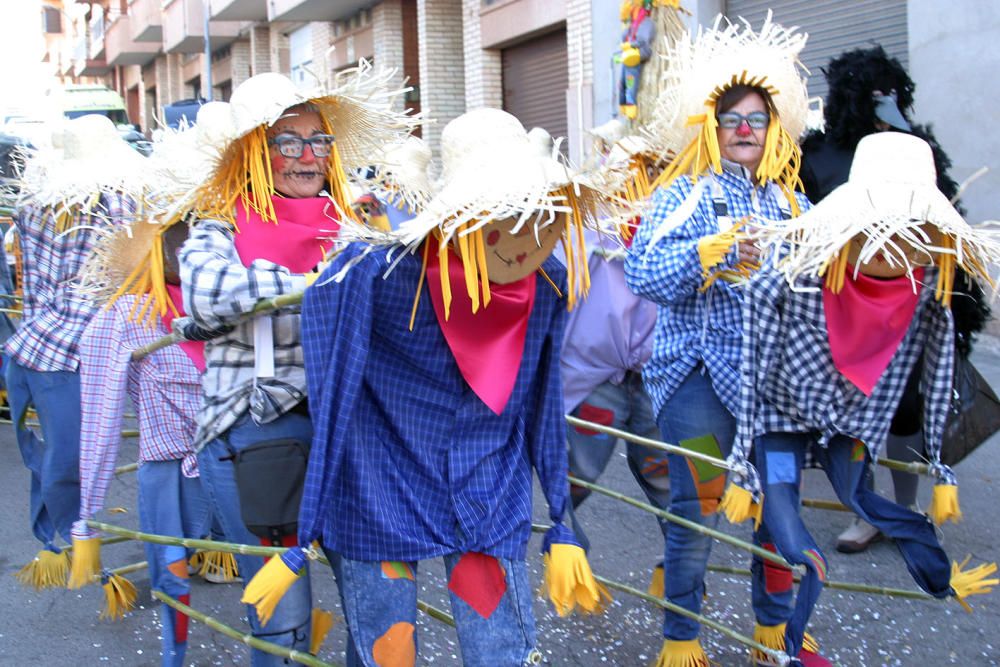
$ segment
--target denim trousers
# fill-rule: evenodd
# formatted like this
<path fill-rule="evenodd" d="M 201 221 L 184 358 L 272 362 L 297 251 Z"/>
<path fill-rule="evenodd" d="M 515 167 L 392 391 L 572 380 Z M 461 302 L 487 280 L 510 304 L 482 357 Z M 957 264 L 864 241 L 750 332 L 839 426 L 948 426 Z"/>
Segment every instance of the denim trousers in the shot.
<path fill-rule="evenodd" d="M 145 532 L 168 536 L 201 539 L 209 531 L 210 519 L 208 503 L 199 478 L 187 478 L 182 473 L 180 460 L 144 462 L 137 471 L 140 530 Z M 152 544 L 144 543 L 151 583 L 151 587 L 185 603 L 190 605 L 190 583 L 187 570 L 188 550 L 181 546 Z M 188 618 L 164 603 L 159 610 L 162 626 L 161 651 L 161 667 L 181 667 L 184 663 L 187 640 Z"/>
<path fill-rule="evenodd" d="M 540 663 L 541 655 L 535 648 L 536 639 L 530 586 L 525 561 L 494 557 L 476 553 L 462 554 L 455 553 L 444 556 L 451 607 L 461 648 L 462 664 L 468 667 L 516 667 Z M 349 632 L 347 667 L 377 667 L 390 664 L 402 667 L 416 664 L 417 562 L 387 561 L 354 561 L 327 551 L 327 555 L 334 567 Z"/>
<path fill-rule="evenodd" d="M 80 377 L 78 372 L 31 370 L 11 360 L 7 365 L 6 376 L 11 415 L 22 460 L 31 473 L 30 492 L 30 515 L 33 534 L 50 550 L 59 551 L 54 543 L 57 534 L 70 544 L 72 523 L 79 518 L 80 487 L 79 464 L 81 417 Z M 43 438 L 38 438 L 24 423 L 27 409 L 32 406 L 36 409 Z"/>
<path fill-rule="evenodd" d="M 288 413 L 267 424 L 256 425 L 248 415 L 244 415 L 222 436 L 209 442 L 198 454 L 199 470 L 205 492 L 211 504 L 211 508 L 228 541 L 241 544 L 260 545 L 262 540 L 250 532 L 242 519 L 233 463 L 228 448 L 238 451 L 258 442 L 282 438 L 295 438 L 311 443 L 312 429 L 309 417 L 294 413 Z M 267 625 L 262 626 L 252 605 L 247 605 L 247 613 L 253 635 L 270 642 L 305 652 L 309 649 L 311 616 L 311 588 L 307 569 L 304 575 L 299 577 L 280 601 Z M 249 582 L 264 565 L 263 557 L 235 555 L 243 582 Z M 255 667 L 270 667 L 278 665 L 296 664 L 258 650 L 251 650 L 251 665 Z"/>
<path fill-rule="evenodd" d="M 822 590 L 827 574 L 827 562 L 799 515 L 801 471 L 806 453 L 816 440 L 815 433 L 768 433 L 755 439 L 755 462 L 764 485 L 763 522 L 779 554 L 792 564 L 805 566 L 806 572 L 801 581 L 794 608 L 786 612 L 786 652 L 793 656 L 798 655 L 811 612 Z M 874 493 L 866 483 L 870 462 L 867 449 L 862 442 L 840 435 L 832 438 L 826 447 L 814 447 L 815 459 L 823 469 L 840 501 L 893 540 L 902 555 L 910 573 L 923 590 L 938 598 L 950 595 L 950 564 L 929 518 Z"/>
<path fill-rule="evenodd" d="M 707 371 L 700 364 L 687 377 L 662 407 L 657 421 L 666 442 L 724 459 L 729 455 L 735 435 L 735 419 L 717 397 Z M 692 612 L 700 613 L 705 589 L 704 579 L 713 538 L 670 522 L 666 529 L 664 568 L 664 594 L 668 600 Z M 680 455 L 669 454 L 670 495 L 669 512 L 709 528 L 715 528 L 719 521 L 717 512 L 726 484 L 726 471 L 713 465 Z M 791 590 L 771 591 L 760 585 L 766 573 L 762 565 L 754 560 L 753 569 L 757 574 L 753 582 L 753 608 L 758 621 L 767 626 L 782 622 L 787 615 L 783 610 L 791 604 Z M 666 609 L 663 634 L 669 640 L 684 641 L 695 639 L 699 635 L 700 623 Z M 759 541 L 769 543 L 770 539 L 765 533 L 758 536 Z"/>
<path fill-rule="evenodd" d="M 598 386 L 572 413 L 576 417 L 652 439 L 660 440 L 660 431 L 655 419 L 650 399 L 642 383 L 641 374 L 629 371 L 619 385 L 607 381 Z M 571 426 L 566 430 L 569 449 L 569 470 L 571 475 L 589 482 L 596 482 L 605 469 L 614 451 L 618 437 L 580 427 Z M 651 504 L 665 509 L 669 503 L 669 483 L 667 455 L 661 451 L 626 441 L 626 455 L 630 470 Z M 590 491 L 582 487 L 570 485 L 572 504 L 576 508 L 590 495 Z M 583 546 L 590 544 L 583 530 L 571 514 L 574 532 Z M 661 530 L 666 531 L 666 525 L 661 521 Z"/>

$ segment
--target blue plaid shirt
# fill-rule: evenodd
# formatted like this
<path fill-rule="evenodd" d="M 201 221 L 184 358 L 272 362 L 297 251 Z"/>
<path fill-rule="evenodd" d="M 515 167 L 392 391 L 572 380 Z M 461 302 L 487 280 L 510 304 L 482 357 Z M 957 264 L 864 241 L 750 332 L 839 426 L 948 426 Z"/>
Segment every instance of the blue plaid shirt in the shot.
<path fill-rule="evenodd" d="M 954 335 L 951 311 L 934 299 L 937 270 L 927 267 L 918 301 L 910 326 L 891 361 L 868 397 L 844 377 L 835 366 L 830 349 L 822 293 L 822 278 L 810 277 L 800 279 L 792 291 L 783 275 L 771 269 L 762 270 L 746 284 L 742 378 L 736 439 L 730 459 L 735 462 L 746 462 L 754 437 L 773 432 L 817 432 L 819 446 L 825 446 L 833 436 L 840 434 L 859 439 L 867 445 L 873 459 L 877 459 L 913 367 L 923 355 L 920 390 L 923 397 L 923 431 L 934 474 L 945 483 L 955 484 L 953 471 L 940 463 L 941 440 L 950 403 L 954 354 Z M 753 493 L 759 491 L 757 477 L 751 472 L 749 479 L 739 478 L 738 482 Z"/>
<path fill-rule="evenodd" d="M 725 162 L 722 174 L 702 177 L 716 181 L 714 187 L 704 187 L 692 215 L 651 245 L 654 232 L 692 193 L 695 187 L 689 177 L 679 177 L 667 188 L 658 188 L 651 198 L 651 213 L 643 217 L 626 261 L 626 281 L 634 293 L 659 304 L 652 356 L 644 368 L 643 377 L 657 415 L 683 381 L 701 361 L 706 367 L 716 393 L 729 411 L 735 415 L 737 410 L 742 326 L 741 305 L 742 297 L 739 289 L 721 280 L 717 281 L 703 294 L 698 291 L 704 281 L 696 243 L 703 237 L 721 232 L 713 198 L 724 198 L 728 216 L 734 220 L 753 215 L 756 223 L 784 218 L 789 205 L 776 185 L 754 186 L 748 171 L 733 163 Z M 720 268 L 736 265 L 737 257 L 734 249 Z M 801 210 L 810 208 L 806 197 L 796 194 Z"/>
<path fill-rule="evenodd" d="M 412 332 L 407 328 L 421 269 L 421 257 L 406 254 L 386 279 L 386 250 L 374 250 L 349 271 L 341 284 L 328 279 L 363 250 L 353 245 L 343 252 L 305 294 L 301 323 L 314 436 L 299 520 L 299 544 L 307 545 L 321 535 L 325 546 L 353 560 L 420 560 L 450 553 L 471 551 L 523 560 L 531 528 L 532 468 L 536 470 L 548 503 L 556 541 L 570 542 L 572 533 L 561 524 L 568 494 L 567 461 L 559 365 L 566 304 L 543 278 L 538 280 L 520 368 L 511 396 L 501 416 L 492 412 L 465 382 L 440 329 L 427 288 L 423 286 Z M 543 267 L 565 294 L 565 270 L 551 257 Z"/>

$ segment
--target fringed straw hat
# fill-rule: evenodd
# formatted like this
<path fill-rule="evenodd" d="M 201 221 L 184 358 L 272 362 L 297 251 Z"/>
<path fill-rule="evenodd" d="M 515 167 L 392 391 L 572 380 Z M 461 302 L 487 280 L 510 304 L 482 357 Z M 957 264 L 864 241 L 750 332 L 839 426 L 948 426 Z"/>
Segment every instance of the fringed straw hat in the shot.
<path fill-rule="evenodd" d="M 208 176 L 219 157 L 220 151 L 234 135 L 230 105 L 224 102 L 208 102 L 199 109 L 194 127 L 165 131 L 154 146 L 153 154 L 148 158 L 152 177 L 143 217 L 128 227 L 106 235 L 99 240 L 85 266 L 82 282 L 85 293 L 101 305 L 109 305 L 125 293 L 143 296 L 141 306 L 131 313 L 135 321 L 144 321 L 152 326 L 158 317 L 171 312 L 176 316 L 180 313 L 165 289 L 163 235 L 176 224 L 185 224 L 194 202 L 192 195 Z"/>
<path fill-rule="evenodd" d="M 404 205 L 412 211 L 417 212 L 425 206 L 431 195 L 432 188 L 428 174 L 431 158 L 431 150 L 423 140 L 414 136 L 408 136 L 403 139 L 384 147 L 382 151 L 381 164 L 371 185 L 376 189 L 384 192 L 397 203 Z"/>
<path fill-rule="evenodd" d="M 330 195 L 341 217 L 353 216 L 347 173 L 370 166 L 383 147 L 407 135 L 419 123 L 418 119 L 393 109 L 393 100 L 404 93 L 406 89 L 389 89 L 394 73 L 390 70 L 375 70 L 364 60 L 359 66 L 339 73 L 330 87 L 301 90 L 287 77 L 276 73 L 266 73 L 253 76 L 235 89 L 230 100 L 234 133 L 197 196 L 199 214 L 224 220 L 234 220 L 235 205 L 239 201 L 268 221 L 276 221 L 270 197 L 274 194 L 266 132 L 291 106 L 307 105 L 319 113 L 325 132 L 336 137 L 328 162 L 328 181 L 331 188 Z"/>
<path fill-rule="evenodd" d="M 526 225 L 531 225 L 536 240 L 544 227 L 559 225 L 567 261 L 570 307 L 590 286 L 583 236 L 583 226 L 613 229 L 617 220 L 635 216 L 628 203 L 612 196 L 621 189 L 621 182 L 612 182 L 609 176 L 584 176 L 577 174 L 560 159 L 557 145 L 545 145 L 539 132 L 533 140 L 515 117 L 501 110 L 485 108 L 468 112 L 448 123 L 441 135 L 442 172 L 437 191 L 418 215 L 400 226 L 397 239 L 413 250 L 432 234 L 441 240 L 438 259 L 442 266 L 441 276 L 447 277 L 448 245 L 452 247 L 462 260 L 474 313 L 480 302 L 488 306 L 490 297 L 483 229 L 497 221 L 516 220 L 510 232 L 515 235 Z M 451 291 L 443 287 L 446 296 Z"/>
<path fill-rule="evenodd" d="M 798 173 L 801 154 L 797 141 L 805 129 L 808 106 L 803 67 L 797 58 L 807 39 L 806 35 L 772 22 L 770 11 L 759 31 L 755 32 L 744 19 L 741 26 L 732 24 L 719 16 L 711 30 L 700 31 L 697 37 L 678 40 L 668 53 L 657 105 L 658 116 L 648 124 L 649 130 L 663 146 L 677 147 L 678 155 L 656 184 L 668 184 L 685 172 L 696 178 L 709 170 L 721 173 L 721 155 L 717 138 L 716 102 L 728 88 L 741 84 L 762 88 L 769 94 L 772 113 L 765 140 L 764 155 L 755 175 L 762 181 L 774 181 L 782 188 L 794 214 L 800 209 L 792 191 L 802 186 Z"/>
<path fill-rule="evenodd" d="M 886 132 L 866 136 L 858 143 L 848 180 L 811 209 L 795 219 L 770 223 L 755 234 L 756 241 L 771 250 L 771 260 L 794 288 L 800 275 L 825 276 L 827 286 L 836 292 L 842 288 L 852 239 L 864 237 L 858 260 L 858 264 L 872 260 L 879 252 L 890 267 L 904 267 L 912 281 L 914 266 L 907 251 L 939 267 L 936 297 L 944 304 L 950 304 L 955 265 L 995 286 L 989 272 L 990 265 L 1000 262 L 1000 222 L 978 227 L 970 226 L 936 185 L 936 173 L 931 148 L 925 141 L 904 133 Z"/>
<path fill-rule="evenodd" d="M 53 135 L 53 147 L 26 151 L 26 165 L 20 180 L 21 197 L 42 206 L 54 208 L 57 216 L 68 219 L 70 209 L 79 206 L 90 207 L 102 193 L 118 192 L 141 199 L 150 181 L 149 162 L 122 139 L 110 119 L 97 115 L 87 115 L 68 121 Z"/>

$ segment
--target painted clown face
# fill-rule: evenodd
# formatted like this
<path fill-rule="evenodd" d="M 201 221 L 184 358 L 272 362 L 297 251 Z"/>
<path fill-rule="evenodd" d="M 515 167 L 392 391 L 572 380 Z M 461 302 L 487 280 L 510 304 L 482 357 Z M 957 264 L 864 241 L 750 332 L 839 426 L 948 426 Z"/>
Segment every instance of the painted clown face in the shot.
<path fill-rule="evenodd" d="M 530 220 L 526 221 L 516 233 L 511 233 L 518 219 L 509 218 L 495 222 L 483 230 L 487 269 L 490 282 L 497 284 L 507 284 L 519 281 L 536 271 L 551 254 L 564 226 L 561 214 L 552 223 L 539 228 L 536 240 L 535 227 Z"/>
<path fill-rule="evenodd" d="M 303 198 L 316 197 L 325 186 L 327 172 L 328 156 L 317 156 L 311 144 L 303 144 L 301 154 L 297 157 L 284 156 L 276 143 L 269 146 L 273 182 L 276 191 L 290 198 Z M 289 138 L 306 139 L 323 134 L 323 125 L 318 113 L 301 107 L 292 107 L 267 130 L 268 141 L 285 141 Z"/>
<path fill-rule="evenodd" d="M 851 240 L 848 255 L 848 264 L 858 267 L 859 273 L 870 277 L 886 279 L 898 278 L 907 274 L 907 267 L 930 266 L 933 262 L 932 256 L 925 251 L 918 249 L 895 233 L 868 261 L 858 263 L 861 253 L 867 238 L 866 234 L 859 234 Z M 931 244 L 937 244 L 941 235 L 934 226 L 926 225 L 921 229 L 929 237 Z"/>

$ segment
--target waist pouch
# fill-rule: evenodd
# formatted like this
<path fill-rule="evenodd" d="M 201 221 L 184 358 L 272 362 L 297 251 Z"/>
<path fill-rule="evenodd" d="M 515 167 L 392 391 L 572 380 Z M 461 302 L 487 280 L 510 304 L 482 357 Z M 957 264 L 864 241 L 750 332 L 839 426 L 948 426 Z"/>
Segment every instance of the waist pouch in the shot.
<path fill-rule="evenodd" d="M 299 508 L 303 492 L 310 445 L 294 438 L 284 438 L 257 442 L 239 451 L 229 448 L 233 463 L 242 519 L 249 531 L 259 537 L 278 541 L 284 536 L 297 534 Z"/>

